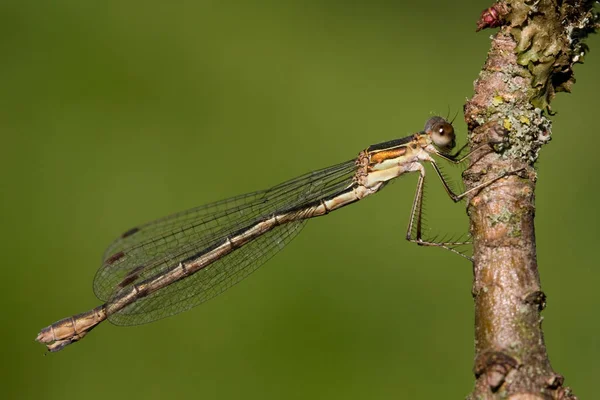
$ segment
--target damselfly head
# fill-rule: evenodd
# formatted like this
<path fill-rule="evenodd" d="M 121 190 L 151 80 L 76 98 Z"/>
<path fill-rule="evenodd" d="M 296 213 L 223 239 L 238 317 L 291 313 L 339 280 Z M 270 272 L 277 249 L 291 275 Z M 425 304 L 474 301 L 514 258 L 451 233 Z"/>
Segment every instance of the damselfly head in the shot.
<path fill-rule="evenodd" d="M 456 144 L 455 139 L 455 135 L 453 127 L 448 121 L 443 118 L 438 116 L 434 116 L 427 120 L 425 125 L 424 132 L 429 135 L 434 145 L 442 152 L 448 152 L 454 148 Z"/>

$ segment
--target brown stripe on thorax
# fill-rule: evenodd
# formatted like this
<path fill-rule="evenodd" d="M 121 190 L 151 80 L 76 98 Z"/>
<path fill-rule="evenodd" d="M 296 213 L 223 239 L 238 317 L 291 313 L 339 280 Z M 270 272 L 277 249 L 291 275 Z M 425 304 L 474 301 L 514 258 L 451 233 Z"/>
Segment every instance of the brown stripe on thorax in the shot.
<path fill-rule="evenodd" d="M 403 146 L 395 148 L 389 150 L 385 150 L 372 153 L 370 157 L 371 163 L 377 164 L 389 159 L 397 158 L 403 156 L 407 151 L 407 146 Z"/>

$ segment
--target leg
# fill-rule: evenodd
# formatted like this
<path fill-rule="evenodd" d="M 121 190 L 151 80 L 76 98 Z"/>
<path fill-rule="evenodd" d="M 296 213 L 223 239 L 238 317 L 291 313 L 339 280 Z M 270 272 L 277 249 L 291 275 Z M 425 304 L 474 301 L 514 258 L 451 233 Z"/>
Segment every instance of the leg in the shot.
<path fill-rule="evenodd" d="M 425 176 L 425 169 L 420 163 L 414 165 L 411 170 L 420 173 L 416 192 L 411 211 L 410 219 L 406 236 L 407 240 L 422 246 L 431 246 L 444 248 L 467 259 L 473 261 L 470 257 L 453 248 L 455 246 L 469 244 L 469 242 L 441 242 L 427 241 L 422 239 L 422 213 L 423 191 Z M 488 181 L 474 187 L 458 195 L 453 192 L 442 175 L 441 171 L 433 159 L 429 159 L 433 166 L 450 198 L 455 202 L 459 201 L 469 194 L 480 190 L 509 175 L 519 172 L 520 170 L 513 171 L 504 173 Z M 413 239 L 413 229 L 415 229 L 415 236 Z"/>
<path fill-rule="evenodd" d="M 467 143 L 461 147 L 455 154 L 446 154 L 436 150 L 435 153 L 438 156 L 446 160 L 455 164 L 459 164 L 480 150 L 487 147 L 490 151 L 494 149 L 492 146 L 496 143 L 486 143 L 477 147 L 469 152 L 463 157 L 457 158 L 460 154 L 468 145 Z"/>
<path fill-rule="evenodd" d="M 433 158 L 429 160 L 430 161 L 442 183 L 445 190 L 449 196 L 454 202 L 458 202 L 466 196 L 472 193 L 480 190 L 505 177 L 512 174 L 522 171 L 521 169 L 515 171 L 507 172 L 503 173 L 488 181 L 480 184 L 458 195 L 455 194 L 451 189 L 444 178 L 439 167 Z"/>
<path fill-rule="evenodd" d="M 469 242 L 439 242 L 427 241 L 422 239 L 422 213 L 423 191 L 425 176 L 425 168 L 420 164 L 416 164 L 414 168 L 419 172 L 419 178 L 416 193 L 412 205 L 408 228 L 407 227 L 406 239 L 421 246 L 430 246 L 443 248 L 470 260 L 471 258 L 453 248 L 455 246 L 469 244 Z M 413 229 L 415 229 L 416 237 L 413 238 Z M 442 179 L 446 188 L 447 186 L 442 177 Z"/>

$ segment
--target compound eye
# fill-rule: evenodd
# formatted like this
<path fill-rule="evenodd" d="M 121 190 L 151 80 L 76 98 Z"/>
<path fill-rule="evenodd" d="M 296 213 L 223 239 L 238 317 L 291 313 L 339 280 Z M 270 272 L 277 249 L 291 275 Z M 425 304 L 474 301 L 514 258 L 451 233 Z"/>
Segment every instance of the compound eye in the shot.
<path fill-rule="evenodd" d="M 426 121 L 424 131 L 428 134 L 435 146 L 443 152 L 447 152 L 453 149 L 456 144 L 454 130 L 451 123 L 440 117 L 431 117 Z"/>
<path fill-rule="evenodd" d="M 437 127 L 437 133 L 435 130 L 432 139 L 435 145 L 442 150 L 448 150 L 452 149 L 455 145 L 455 139 L 454 130 L 451 124 L 445 122 Z"/>
<path fill-rule="evenodd" d="M 448 124 L 450 123 L 444 123 L 438 130 L 438 135 L 441 137 L 447 136 L 445 137 L 453 136 L 454 133 L 452 125 Z"/>
<path fill-rule="evenodd" d="M 448 151 L 455 147 L 455 134 L 452 125 L 444 119 L 440 117 L 432 117 L 427 123 L 425 127 L 426 132 L 429 134 L 434 145 L 444 152 Z"/>

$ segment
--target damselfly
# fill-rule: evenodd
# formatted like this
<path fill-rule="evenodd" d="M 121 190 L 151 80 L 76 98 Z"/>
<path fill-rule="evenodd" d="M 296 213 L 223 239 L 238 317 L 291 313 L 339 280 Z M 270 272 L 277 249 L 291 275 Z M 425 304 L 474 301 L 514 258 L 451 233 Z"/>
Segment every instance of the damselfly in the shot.
<path fill-rule="evenodd" d="M 105 303 L 90 311 L 61 320 L 43 329 L 36 338 L 51 351 L 57 351 L 79 340 L 105 319 L 117 325 L 143 324 L 185 311 L 219 294 L 250 274 L 293 239 L 308 219 L 326 214 L 378 192 L 391 180 L 409 172 L 419 172 L 416 195 L 413 201 L 406 238 L 421 245 L 437 246 L 452 250 L 453 243 L 433 243 L 421 238 L 421 215 L 425 170 L 422 162 L 430 162 L 451 199 L 456 202 L 468 194 L 478 190 L 506 176 L 502 174 L 459 195 L 455 194 L 448 185 L 432 155 L 457 164 L 470 155 L 458 159 L 461 149 L 455 155 L 449 154 L 455 146 L 455 134 L 451 123 L 440 117 L 432 117 L 426 122 L 424 130 L 406 137 L 370 146 L 354 159 L 303 175 L 265 190 L 239 196 L 178 213 L 128 230 L 113 242 L 106 251 L 103 262 L 94 279 L 94 293 Z"/>

